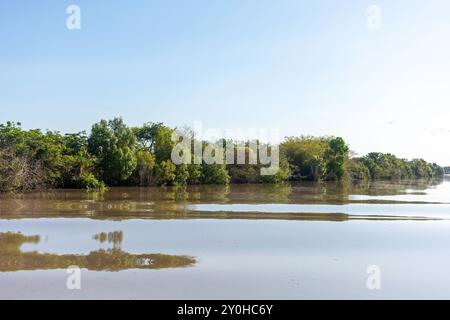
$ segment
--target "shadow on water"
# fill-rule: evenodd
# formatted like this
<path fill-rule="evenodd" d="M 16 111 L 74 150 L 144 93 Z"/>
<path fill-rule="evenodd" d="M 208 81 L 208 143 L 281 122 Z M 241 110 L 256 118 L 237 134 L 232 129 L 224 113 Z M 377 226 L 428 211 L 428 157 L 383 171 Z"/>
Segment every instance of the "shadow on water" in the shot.
<path fill-rule="evenodd" d="M 176 268 L 193 266 L 196 262 L 195 258 L 187 256 L 183 256 L 160 254 L 130 254 L 120 249 L 123 236 L 122 232 L 99 233 L 93 237 L 101 243 L 107 242 L 113 244 L 113 248 L 111 249 L 93 251 L 86 255 L 65 254 L 61 255 L 47 253 L 31 252 L 21 252 L 21 246 L 26 243 L 37 244 L 40 242 L 40 236 L 36 235 L 30 236 L 26 236 L 21 233 L 16 233 L 10 232 L 4 233 L 0 233 L 0 272 L 8 272 L 24 270 L 39 270 L 64 269 L 72 266 L 76 266 L 94 271 L 108 271 L 113 272 L 131 269 L 153 269 Z"/>

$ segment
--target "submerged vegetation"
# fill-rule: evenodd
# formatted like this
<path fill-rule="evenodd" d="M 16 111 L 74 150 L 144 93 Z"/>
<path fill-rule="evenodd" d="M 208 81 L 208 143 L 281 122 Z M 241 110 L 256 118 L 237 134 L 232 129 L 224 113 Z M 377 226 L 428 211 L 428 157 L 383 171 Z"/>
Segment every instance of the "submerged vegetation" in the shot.
<path fill-rule="evenodd" d="M 195 161 L 191 164 L 174 164 L 171 159 L 171 153 L 176 143 L 172 139 L 173 129 L 159 123 L 147 123 L 140 127 L 128 127 L 119 117 L 109 121 L 103 120 L 93 126 L 89 135 L 84 132 L 63 135 L 58 132 L 22 129 L 20 123 L 12 123 L 0 124 L 0 191 L 24 191 L 45 188 L 84 188 L 90 190 L 103 190 L 109 186 L 141 186 L 164 185 L 211 184 L 246 183 L 278 183 L 289 180 L 308 180 L 313 181 L 351 179 L 357 180 L 374 179 L 434 178 L 444 175 L 444 169 L 436 164 L 431 164 L 421 159 L 405 160 L 391 154 L 371 153 L 363 157 L 351 157 L 349 147 L 341 137 L 321 137 L 303 136 L 286 138 L 279 147 L 280 154 L 279 169 L 274 175 L 261 175 L 260 170 L 264 166 L 260 164 L 211 164 Z M 241 148 L 248 160 L 252 152 L 248 143 L 242 146 L 236 142 L 223 140 L 224 144 L 232 144 L 234 150 Z M 202 140 L 200 143 L 204 146 L 208 143 Z"/>

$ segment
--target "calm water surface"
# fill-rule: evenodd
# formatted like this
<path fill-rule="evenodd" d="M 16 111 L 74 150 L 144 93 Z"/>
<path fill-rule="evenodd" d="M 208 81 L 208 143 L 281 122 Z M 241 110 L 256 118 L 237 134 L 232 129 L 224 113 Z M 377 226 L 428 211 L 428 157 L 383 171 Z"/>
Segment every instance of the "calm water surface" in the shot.
<path fill-rule="evenodd" d="M 0 195 L 0 298 L 67 299 L 98 298 L 149 299 L 216 299 L 268 299 L 355 298 L 359 299 L 422 298 L 450 298 L 450 179 L 437 182 L 421 181 L 393 183 L 382 182 L 354 185 L 331 183 L 303 183 L 286 186 L 253 185 L 213 186 L 198 186 L 182 188 L 113 188 L 102 195 L 72 190 L 42 192 L 23 195 Z M 74 264 L 81 268 L 81 290 L 68 290 L 66 268 Z M 381 290 L 367 289 L 367 267 L 378 265 L 381 271 Z"/>

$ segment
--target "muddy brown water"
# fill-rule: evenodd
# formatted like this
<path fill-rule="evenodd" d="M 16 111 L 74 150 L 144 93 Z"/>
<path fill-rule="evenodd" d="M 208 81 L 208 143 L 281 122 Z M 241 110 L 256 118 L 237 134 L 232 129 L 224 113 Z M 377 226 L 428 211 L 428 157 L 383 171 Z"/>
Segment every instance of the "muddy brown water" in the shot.
<path fill-rule="evenodd" d="M 0 298 L 7 299 L 167 299 L 309 299 L 313 298 L 330 299 L 450 298 L 450 179 L 438 181 L 377 182 L 358 184 L 332 183 L 296 183 L 283 186 L 260 185 L 202 186 L 162 188 L 113 188 L 102 194 L 73 190 L 55 190 L 19 195 L 0 195 Z M 67 286 L 69 266 L 79 266 L 81 290 L 70 290 Z M 373 265 L 377 268 L 378 287 L 371 286 Z"/>

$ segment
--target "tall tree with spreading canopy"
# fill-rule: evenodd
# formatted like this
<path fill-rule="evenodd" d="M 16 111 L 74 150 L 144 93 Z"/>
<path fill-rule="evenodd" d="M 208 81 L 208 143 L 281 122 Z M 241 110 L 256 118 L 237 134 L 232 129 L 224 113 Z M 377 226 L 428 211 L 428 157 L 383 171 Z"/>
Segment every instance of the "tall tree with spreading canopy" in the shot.
<path fill-rule="evenodd" d="M 136 153 L 136 138 L 132 130 L 126 126 L 121 118 L 116 118 L 109 121 L 103 120 L 93 126 L 88 141 L 88 149 L 90 154 L 94 156 L 96 165 L 97 171 L 102 180 L 112 186 L 128 179 L 133 172 L 137 164 Z"/>
<path fill-rule="evenodd" d="M 335 179 L 339 180 L 343 177 L 345 173 L 345 169 L 346 161 L 348 157 L 349 148 L 345 142 L 343 138 L 339 137 L 329 138 L 328 145 L 328 149 L 326 150 L 324 158 L 326 159 L 325 171 L 324 178 L 333 180 Z"/>

